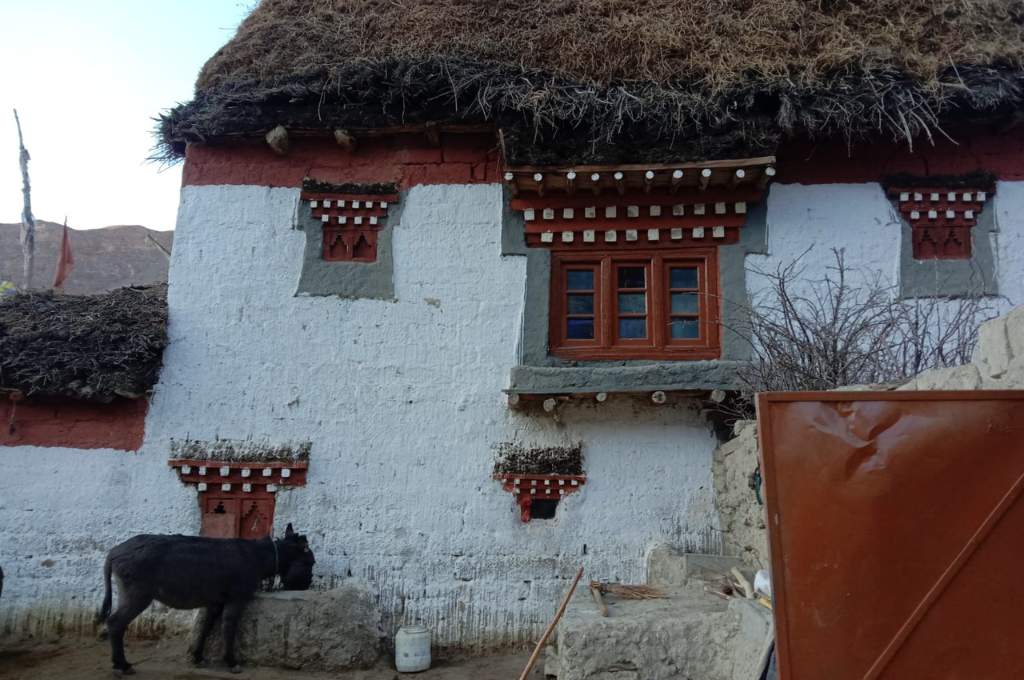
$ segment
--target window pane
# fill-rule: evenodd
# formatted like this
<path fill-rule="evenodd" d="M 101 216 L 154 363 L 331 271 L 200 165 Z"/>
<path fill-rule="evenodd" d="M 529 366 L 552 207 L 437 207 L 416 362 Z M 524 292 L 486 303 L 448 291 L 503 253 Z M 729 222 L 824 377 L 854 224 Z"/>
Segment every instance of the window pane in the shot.
<path fill-rule="evenodd" d="M 699 323 L 697 319 L 688 319 L 674 318 L 670 323 L 671 337 L 675 339 L 695 339 L 699 338 Z"/>
<path fill-rule="evenodd" d="M 642 314 L 646 313 L 646 295 L 642 293 L 620 293 L 618 296 L 619 314 L 624 314 L 637 313 Z"/>
<path fill-rule="evenodd" d="M 571 270 L 567 272 L 568 276 L 568 290 L 594 290 L 594 272 L 591 270 Z"/>
<path fill-rule="evenodd" d="M 645 288 L 645 271 L 643 267 L 623 267 L 618 269 L 618 288 Z"/>
<path fill-rule="evenodd" d="M 673 267 L 670 274 L 671 280 L 671 288 L 698 289 L 698 272 L 697 268 L 688 267 L 686 268 L 677 268 Z"/>
<path fill-rule="evenodd" d="M 568 296 L 568 314 L 593 314 L 594 310 L 593 294 L 574 294 Z"/>
<path fill-rule="evenodd" d="M 646 319 L 642 318 L 626 318 L 619 320 L 619 337 L 628 339 L 633 338 L 646 338 Z"/>
<path fill-rule="evenodd" d="M 568 319 L 567 336 L 570 339 L 594 339 L 594 325 L 592 319 Z"/>
<path fill-rule="evenodd" d="M 699 306 L 698 295 L 695 293 L 673 293 L 671 296 L 671 310 L 673 314 L 697 314 L 699 311 Z"/>

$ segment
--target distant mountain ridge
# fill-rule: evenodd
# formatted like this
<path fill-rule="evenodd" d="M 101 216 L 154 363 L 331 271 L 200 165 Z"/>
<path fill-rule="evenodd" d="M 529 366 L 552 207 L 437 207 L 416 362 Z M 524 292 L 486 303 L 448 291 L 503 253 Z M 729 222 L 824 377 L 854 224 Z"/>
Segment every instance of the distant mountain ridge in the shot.
<path fill-rule="evenodd" d="M 86 230 L 70 229 L 71 248 L 75 259 L 75 266 L 65 285 L 65 292 L 72 294 L 93 294 L 124 286 L 167 282 L 169 260 L 153 240 L 170 251 L 173 243 L 173 231 L 155 231 L 139 225 L 122 225 Z M 38 220 L 35 241 L 34 288 L 48 288 L 52 284 L 57 262 L 63 228 L 61 224 Z M 22 283 L 22 252 L 19 240 L 20 224 L 0 224 L 0 280 L 11 281 L 20 287 Z"/>

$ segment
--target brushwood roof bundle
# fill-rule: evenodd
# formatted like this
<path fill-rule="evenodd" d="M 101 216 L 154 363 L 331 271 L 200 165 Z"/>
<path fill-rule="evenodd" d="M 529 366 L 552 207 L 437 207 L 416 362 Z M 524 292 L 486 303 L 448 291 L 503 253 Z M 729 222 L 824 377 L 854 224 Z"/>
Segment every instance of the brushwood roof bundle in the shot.
<path fill-rule="evenodd" d="M 263 0 L 201 71 L 193 100 L 161 116 L 160 152 L 166 160 L 181 157 L 186 143 L 263 133 L 279 124 L 294 130 L 377 128 L 426 122 L 489 123 L 502 129 L 510 162 L 690 160 L 767 153 L 786 135 L 862 137 L 883 134 L 909 141 L 942 134 L 943 126 L 962 119 L 1007 117 L 1021 107 L 1024 88 L 1024 0 Z"/>
<path fill-rule="evenodd" d="M 156 382 L 162 362 L 162 354 L 167 342 L 167 317 L 166 284 L 142 288 L 123 288 L 102 294 L 87 296 L 62 295 L 51 292 L 29 292 L 0 298 L 0 390 L 19 391 L 30 397 L 64 397 L 89 401 L 108 402 L 117 397 L 135 398 L 145 395 Z"/>

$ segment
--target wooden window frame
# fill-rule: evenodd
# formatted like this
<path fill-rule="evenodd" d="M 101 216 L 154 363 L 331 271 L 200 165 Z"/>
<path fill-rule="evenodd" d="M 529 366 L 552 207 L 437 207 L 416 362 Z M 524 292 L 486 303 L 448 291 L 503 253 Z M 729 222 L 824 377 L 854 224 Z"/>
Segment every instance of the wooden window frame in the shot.
<path fill-rule="evenodd" d="M 721 353 L 719 277 L 717 259 L 717 249 L 712 247 L 681 250 L 627 250 L 597 252 L 553 251 L 551 255 L 551 270 L 549 336 L 549 351 L 552 356 L 575 360 L 653 359 L 674 360 L 702 360 L 719 358 Z M 624 266 L 643 266 L 646 272 L 647 312 L 647 337 L 642 339 L 620 339 L 619 330 L 617 307 L 618 283 L 617 270 Z M 670 332 L 671 309 L 670 268 L 679 265 L 698 268 L 698 306 L 700 333 L 697 339 L 672 339 Z M 594 338 L 584 340 L 567 338 L 567 271 L 590 268 L 595 272 Z"/>

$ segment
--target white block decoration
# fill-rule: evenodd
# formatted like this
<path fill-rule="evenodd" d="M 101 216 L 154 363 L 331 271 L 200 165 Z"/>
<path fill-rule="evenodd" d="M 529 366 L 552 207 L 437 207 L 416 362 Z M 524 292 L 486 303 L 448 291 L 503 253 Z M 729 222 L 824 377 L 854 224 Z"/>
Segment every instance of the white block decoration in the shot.
<path fill-rule="evenodd" d="M 288 468 L 285 468 L 281 469 L 281 477 L 284 478 L 289 478 L 291 475 L 291 470 Z"/>
<path fill-rule="evenodd" d="M 574 219 L 574 208 L 563 208 L 562 215 L 563 219 Z"/>
<path fill-rule="evenodd" d="M 331 208 L 332 202 L 333 201 L 325 199 L 323 202 L 323 207 L 326 208 Z"/>
<path fill-rule="evenodd" d="M 200 466 L 198 470 L 199 475 L 206 475 L 207 473 L 207 468 L 204 466 Z"/>
<path fill-rule="evenodd" d="M 535 209 L 529 208 L 524 210 L 524 219 L 527 221 L 531 221 L 535 220 Z"/>
<path fill-rule="evenodd" d="M 230 491 L 232 488 L 232 484 L 228 483 L 223 483 L 221 486 L 222 491 Z"/>
<path fill-rule="evenodd" d="M 571 243 L 574 239 L 574 232 L 570 231 L 563 231 L 561 234 L 561 238 L 562 242 L 567 243 Z"/>
<path fill-rule="evenodd" d="M 617 234 L 614 230 L 610 230 L 605 232 L 605 242 L 616 242 L 617 238 Z"/>
<path fill-rule="evenodd" d="M 583 238 L 584 242 L 589 243 L 595 242 L 596 238 L 596 234 L 595 230 L 585 230 L 583 233 Z"/>
<path fill-rule="evenodd" d="M 672 207 L 672 216 L 683 216 L 685 209 L 684 204 L 674 204 Z"/>
<path fill-rule="evenodd" d="M 746 202 L 736 202 L 734 206 L 735 212 L 738 214 L 745 214 L 747 210 L 747 206 Z"/>
<path fill-rule="evenodd" d="M 639 217 L 639 206 L 633 205 L 629 205 L 627 208 L 627 217 L 632 218 Z"/>
<path fill-rule="evenodd" d="M 605 206 L 605 218 L 616 218 L 617 213 L 616 206 Z"/>
<path fill-rule="evenodd" d="M 270 468 L 264 468 L 262 471 L 262 475 L 265 477 L 269 477 L 273 475 L 273 470 Z"/>
<path fill-rule="evenodd" d="M 318 201 L 316 200 L 311 200 L 310 202 L 310 206 L 313 210 L 314 209 L 318 207 Z"/>
<path fill-rule="evenodd" d="M 714 209 L 716 214 L 725 214 L 727 210 L 726 204 L 723 202 L 716 202 Z"/>
<path fill-rule="evenodd" d="M 203 482 L 201 482 L 197 484 L 197 490 L 201 492 L 206 491 L 208 487 L 207 483 Z"/>
<path fill-rule="evenodd" d="M 230 473 L 230 468 L 227 466 L 223 466 L 219 468 L 219 472 L 220 476 L 228 476 Z"/>
<path fill-rule="evenodd" d="M 321 219 L 322 223 L 328 223 L 330 218 L 330 216 L 326 214 L 321 216 Z"/>
<path fill-rule="evenodd" d="M 699 204 L 694 204 L 694 215 L 705 215 L 705 204 L 701 203 L 697 203 Z"/>
<path fill-rule="evenodd" d="M 278 490 L 278 489 L 277 485 L 273 484 L 268 484 L 266 487 L 267 492 L 274 493 Z"/>
<path fill-rule="evenodd" d="M 541 239 L 542 243 L 553 243 L 554 237 L 553 232 L 543 232 L 541 235 Z"/>
<path fill-rule="evenodd" d="M 241 471 L 241 475 L 243 478 L 247 478 L 251 476 L 252 470 L 249 468 L 243 468 Z"/>
<path fill-rule="evenodd" d="M 638 234 L 637 230 L 626 230 L 625 234 L 627 241 L 638 241 Z"/>
<path fill-rule="evenodd" d="M 584 214 L 586 219 L 594 219 L 596 216 L 596 207 L 592 206 L 584 207 Z"/>
<path fill-rule="evenodd" d="M 670 235 L 672 240 L 679 240 L 683 238 L 682 228 L 672 228 L 670 231 Z"/>
<path fill-rule="evenodd" d="M 649 213 L 651 217 L 661 217 L 661 205 L 652 205 L 649 209 Z"/>
<path fill-rule="evenodd" d="M 649 241 L 659 241 L 659 229 L 647 229 L 647 237 Z"/>
<path fill-rule="evenodd" d="M 554 219 L 554 210 L 551 208 L 544 208 L 542 214 L 544 220 L 550 220 Z"/>
<path fill-rule="evenodd" d="M 191 471 L 191 466 L 187 465 L 183 465 L 180 470 L 182 474 L 189 474 Z"/>
<path fill-rule="evenodd" d="M 692 237 L 695 239 L 700 239 L 704 238 L 705 232 L 704 227 L 696 227 L 692 229 Z"/>
<path fill-rule="evenodd" d="M 726 234 L 725 226 L 714 226 L 712 230 L 712 236 L 717 239 L 724 238 Z"/>

